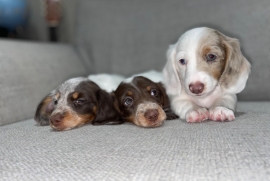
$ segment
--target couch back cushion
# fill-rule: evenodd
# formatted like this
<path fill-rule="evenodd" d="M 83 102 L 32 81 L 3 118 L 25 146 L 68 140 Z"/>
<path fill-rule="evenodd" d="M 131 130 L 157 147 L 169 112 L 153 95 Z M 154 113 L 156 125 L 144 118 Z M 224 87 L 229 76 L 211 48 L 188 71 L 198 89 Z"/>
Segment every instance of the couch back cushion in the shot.
<path fill-rule="evenodd" d="M 215 0 L 158 0 L 139 0 L 135 1 L 131 0 L 80 0 L 77 11 L 78 15 L 76 24 L 78 28 L 76 30 L 75 41 L 78 46 L 81 53 L 92 71 L 97 73 L 104 72 L 120 73 L 125 75 L 129 75 L 151 69 L 161 70 L 165 64 L 166 60 L 165 55 L 169 44 L 175 43 L 180 36 L 187 30 L 195 27 L 206 26 L 214 28 L 229 36 L 240 39 L 242 50 L 245 55 L 252 65 L 252 72 L 246 88 L 239 96 L 239 100 L 270 100 L 270 86 L 269 82 L 270 74 L 270 55 L 269 51 L 270 43 L 270 32 L 269 28 L 270 20 L 270 12 L 269 14 L 270 0 L 264 0 L 249 1 L 241 0 L 229 0 L 216 2 Z"/>
<path fill-rule="evenodd" d="M 66 79 L 77 76 L 87 75 L 86 71 L 72 47 L 68 45 L 61 45 L 34 43 L 28 43 L 24 42 L 0 40 L 0 120 L 0 125 L 2 125 L 19 121 L 30 118 L 33 118 L 36 107 L 43 97 L 44 97 Z"/>

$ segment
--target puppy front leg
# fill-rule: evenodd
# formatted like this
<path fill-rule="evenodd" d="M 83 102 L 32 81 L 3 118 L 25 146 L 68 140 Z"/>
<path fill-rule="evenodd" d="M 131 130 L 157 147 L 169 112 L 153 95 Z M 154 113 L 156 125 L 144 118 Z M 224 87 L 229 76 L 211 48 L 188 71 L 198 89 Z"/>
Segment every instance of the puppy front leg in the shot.
<path fill-rule="evenodd" d="M 193 103 L 192 101 L 188 100 L 174 99 L 176 100 L 172 101 L 172 107 L 175 113 L 182 119 L 186 119 L 187 122 L 201 122 L 208 119 L 209 117 L 209 113 L 207 109 L 205 108 L 200 107 Z"/>
<path fill-rule="evenodd" d="M 235 115 L 234 114 L 236 102 L 237 100 L 236 95 L 232 94 L 226 94 L 220 98 L 213 104 L 209 110 L 209 119 L 213 120 L 214 121 L 232 121 L 235 119 Z"/>

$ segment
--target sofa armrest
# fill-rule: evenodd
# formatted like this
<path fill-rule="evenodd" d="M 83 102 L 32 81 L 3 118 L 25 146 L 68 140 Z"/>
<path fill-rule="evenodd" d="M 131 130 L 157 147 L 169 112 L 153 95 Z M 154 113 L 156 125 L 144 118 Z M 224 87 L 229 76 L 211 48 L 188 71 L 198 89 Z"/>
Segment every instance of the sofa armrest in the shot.
<path fill-rule="evenodd" d="M 71 77 L 80 76 L 86 76 L 87 74 L 85 69 L 75 51 L 71 45 L 58 44 L 40 43 L 17 41 L 0 40 L 0 85 L 1 83 L 0 92 L 0 125 L 11 123 L 33 117 L 35 112 L 36 106 L 43 97 L 65 80 Z"/>

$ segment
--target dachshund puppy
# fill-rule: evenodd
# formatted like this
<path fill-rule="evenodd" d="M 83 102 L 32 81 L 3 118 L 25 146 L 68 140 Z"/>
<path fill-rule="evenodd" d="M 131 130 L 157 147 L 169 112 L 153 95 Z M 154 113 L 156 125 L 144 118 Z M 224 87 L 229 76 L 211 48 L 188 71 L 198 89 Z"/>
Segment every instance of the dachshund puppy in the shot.
<path fill-rule="evenodd" d="M 37 108 L 35 115 L 35 119 L 39 125 L 48 125 L 50 124 L 53 129 L 61 131 L 64 130 L 68 130 L 73 128 L 78 127 L 90 122 L 93 124 L 104 124 L 108 123 L 115 124 L 120 124 L 119 116 L 115 109 L 114 110 L 112 99 L 110 95 L 99 87 L 98 85 L 86 78 L 73 78 L 66 81 L 53 91 L 41 101 Z"/>
<path fill-rule="evenodd" d="M 167 52 L 167 62 L 163 70 L 164 82 L 167 92 L 170 98 L 173 111 L 182 119 L 186 119 L 187 122 L 200 122 L 209 119 L 215 121 L 231 121 L 235 119 L 234 112 L 237 99 L 236 94 L 242 91 L 246 84 L 250 71 L 250 64 L 241 52 L 239 42 L 237 39 L 231 38 L 213 29 L 204 27 L 192 29 L 183 34 L 175 44 L 170 46 Z"/>
<path fill-rule="evenodd" d="M 135 77 L 122 82 L 114 92 L 112 92 L 112 96 L 114 100 L 114 106 L 121 116 L 121 118 L 125 121 L 131 122 L 138 126 L 145 127 L 156 127 L 161 126 L 165 119 L 169 120 L 178 118 L 171 110 L 168 97 L 162 83 L 156 83 L 143 76 L 135 76 Z"/>

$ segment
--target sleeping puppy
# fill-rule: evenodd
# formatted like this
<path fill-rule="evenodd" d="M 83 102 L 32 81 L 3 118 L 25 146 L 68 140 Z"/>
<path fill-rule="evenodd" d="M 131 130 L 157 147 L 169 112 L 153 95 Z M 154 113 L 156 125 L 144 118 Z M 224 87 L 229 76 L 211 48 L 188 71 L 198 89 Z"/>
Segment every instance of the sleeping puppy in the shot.
<path fill-rule="evenodd" d="M 182 119 L 186 119 L 187 122 L 200 122 L 209 119 L 216 121 L 231 121 L 235 119 L 234 112 L 237 99 L 236 94 L 242 91 L 244 88 L 250 72 L 250 64 L 242 54 L 240 48 L 239 41 L 236 39 L 228 37 L 213 29 L 203 27 L 189 30 L 180 37 L 176 44 L 170 46 L 167 52 L 167 62 L 163 70 L 165 87 L 170 98 L 173 111 Z"/>
<path fill-rule="evenodd" d="M 125 121 L 131 122 L 138 126 L 145 127 L 156 127 L 161 126 L 165 119 L 169 120 L 172 119 L 176 119 L 177 117 L 171 110 L 169 100 L 165 90 L 161 83 L 156 83 L 142 76 L 137 76 L 131 79 L 128 79 L 120 84 L 118 87 L 112 94 L 114 101 L 114 106 L 121 116 L 121 118 Z"/>
<path fill-rule="evenodd" d="M 78 77 L 80 78 L 73 78 L 66 81 L 53 91 L 41 101 L 37 108 L 35 115 L 35 119 L 39 125 L 48 125 L 50 124 L 53 129 L 61 131 L 64 130 L 68 130 L 73 128 L 78 127 L 90 122 L 93 124 L 103 124 L 107 123 L 116 124 L 120 124 L 119 118 L 118 114 L 113 107 L 112 99 L 110 95 L 99 87 L 98 85 L 86 78 Z"/>

